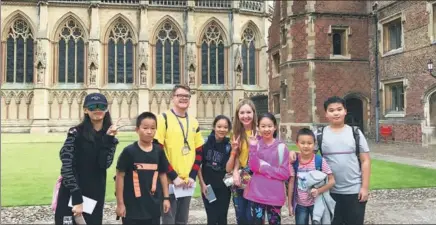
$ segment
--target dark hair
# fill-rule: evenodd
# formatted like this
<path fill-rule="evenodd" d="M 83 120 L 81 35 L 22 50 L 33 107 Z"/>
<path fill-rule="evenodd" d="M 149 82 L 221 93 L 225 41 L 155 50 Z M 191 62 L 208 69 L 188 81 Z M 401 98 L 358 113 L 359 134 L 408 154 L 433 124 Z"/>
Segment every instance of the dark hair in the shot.
<path fill-rule="evenodd" d="M 334 103 L 338 103 L 343 105 L 344 109 L 346 109 L 345 99 L 344 101 L 344 99 L 337 96 L 331 96 L 333 97 L 329 97 L 324 103 L 324 108 L 326 112 L 329 105 Z"/>
<path fill-rule="evenodd" d="M 156 123 L 157 126 L 157 117 L 151 112 L 144 112 L 142 113 L 141 114 L 137 116 L 136 123 L 136 128 L 139 128 L 143 120 L 148 118 L 154 120 Z"/>
<path fill-rule="evenodd" d="M 268 113 L 265 113 L 258 118 L 258 126 L 260 125 L 260 121 L 264 118 L 267 118 L 273 121 L 274 126 L 277 127 L 277 121 L 275 117 L 272 113 L 266 112 Z M 277 128 L 274 133 L 273 136 L 275 139 L 277 136 L 277 132 L 278 128 Z"/>
<path fill-rule="evenodd" d="M 189 92 L 191 91 L 190 87 L 186 85 L 182 85 L 178 84 L 174 86 L 171 93 L 173 96 L 178 89 L 183 89 Z"/>
<path fill-rule="evenodd" d="M 82 133 L 83 137 L 89 141 L 94 142 L 94 138 L 96 131 L 95 131 L 89 115 L 85 113 L 83 121 L 77 126 Z M 109 128 L 112 124 L 112 120 L 109 111 L 107 111 L 103 119 L 103 123 L 102 130 L 106 133 Z"/>
<path fill-rule="evenodd" d="M 299 137 L 303 135 L 308 135 L 313 137 L 314 143 L 315 141 L 315 136 L 313 131 L 307 128 L 304 128 L 300 129 L 297 133 L 296 142 L 298 142 Z"/>
<path fill-rule="evenodd" d="M 232 125 L 230 120 L 227 116 L 223 115 L 219 115 L 217 116 L 216 116 L 212 124 L 213 126 L 213 128 L 215 128 L 216 125 L 218 121 L 223 119 L 226 120 L 227 124 L 228 122 L 228 128 L 230 132 Z M 214 129 L 213 129 L 212 128 L 211 134 L 215 134 L 215 133 Z"/>

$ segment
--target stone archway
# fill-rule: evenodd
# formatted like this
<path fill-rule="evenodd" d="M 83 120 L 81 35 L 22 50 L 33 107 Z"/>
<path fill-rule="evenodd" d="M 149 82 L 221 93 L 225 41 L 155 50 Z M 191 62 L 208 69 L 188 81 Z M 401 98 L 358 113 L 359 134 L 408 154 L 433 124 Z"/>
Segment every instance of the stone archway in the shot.
<path fill-rule="evenodd" d="M 422 129 L 422 135 L 423 145 L 425 146 L 432 145 L 436 145 L 436 86 L 432 88 L 424 95 L 423 101 L 424 105 L 424 112 L 425 120 Z"/>
<path fill-rule="evenodd" d="M 368 123 L 368 103 L 367 99 L 359 94 L 353 93 L 354 94 L 349 94 L 344 97 L 346 105 L 347 110 L 347 114 L 345 119 L 345 123 L 351 126 L 358 126 L 364 134 L 367 130 L 368 126 L 367 121 Z"/>
<path fill-rule="evenodd" d="M 430 126 L 435 127 L 436 127 L 436 90 L 429 98 L 429 122 Z"/>

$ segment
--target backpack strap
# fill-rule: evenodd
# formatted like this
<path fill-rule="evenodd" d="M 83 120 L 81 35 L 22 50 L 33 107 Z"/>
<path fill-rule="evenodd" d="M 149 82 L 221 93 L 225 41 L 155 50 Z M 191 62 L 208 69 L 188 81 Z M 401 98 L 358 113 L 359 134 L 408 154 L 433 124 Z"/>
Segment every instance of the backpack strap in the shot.
<path fill-rule="evenodd" d="M 162 114 L 165 121 L 165 126 L 166 130 L 165 128 L 166 131 L 168 127 L 167 119 L 167 116 L 165 112 L 163 113 Z"/>
<path fill-rule="evenodd" d="M 285 144 L 284 143 L 280 143 L 278 146 L 279 161 L 279 165 L 281 165 L 283 161 L 285 148 Z"/>
<path fill-rule="evenodd" d="M 318 150 L 320 153 L 321 156 L 322 154 L 322 146 L 323 134 L 324 126 L 320 127 L 318 127 L 317 130 L 316 141 L 317 139 Z"/>
<path fill-rule="evenodd" d="M 360 152 L 360 140 L 359 127 L 355 126 L 352 126 L 353 134 L 353 136 L 355 140 L 355 145 L 356 155 L 358 162 L 360 170 L 361 169 Z"/>
<path fill-rule="evenodd" d="M 315 166 L 316 170 L 322 171 L 322 156 L 317 154 L 315 154 Z"/>

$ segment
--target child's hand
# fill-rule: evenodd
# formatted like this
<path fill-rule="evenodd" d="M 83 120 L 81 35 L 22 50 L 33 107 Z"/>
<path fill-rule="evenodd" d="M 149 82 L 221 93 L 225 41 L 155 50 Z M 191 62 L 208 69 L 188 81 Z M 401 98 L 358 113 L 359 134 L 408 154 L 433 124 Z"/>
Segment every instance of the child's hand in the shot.
<path fill-rule="evenodd" d="M 194 186 L 195 182 L 195 180 L 191 178 L 188 179 L 187 187 L 189 188 Z"/>
<path fill-rule="evenodd" d="M 296 161 L 297 157 L 296 152 L 292 151 L 289 151 L 289 159 L 290 163 L 292 163 Z"/>
<path fill-rule="evenodd" d="M 252 130 L 252 134 L 249 138 L 249 144 L 252 145 L 257 145 L 258 143 L 258 141 L 256 137 L 256 132 L 255 134 Z"/>
<path fill-rule="evenodd" d="M 168 213 L 169 209 L 171 208 L 170 201 L 168 200 L 164 200 L 163 203 L 164 213 Z"/>
<path fill-rule="evenodd" d="M 201 194 L 202 192 L 204 196 L 205 195 L 206 197 L 207 193 L 207 187 L 205 183 L 203 181 L 201 185 L 200 184 Z"/>
<path fill-rule="evenodd" d="M 289 214 L 289 216 L 294 216 L 293 209 L 292 205 L 291 207 L 290 205 L 288 208 Z"/>
<path fill-rule="evenodd" d="M 318 194 L 318 189 L 314 188 L 312 189 L 311 190 L 311 194 L 315 199 L 317 197 L 319 193 Z"/>
<path fill-rule="evenodd" d="M 234 171 L 233 173 L 233 177 L 234 185 L 238 187 L 241 185 L 240 176 L 239 171 Z"/>
<path fill-rule="evenodd" d="M 240 137 L 239 135 L 238 138 L 235 139 L 235 135 L 234 137 L 233 135 L 231 143 L 231 147 L 233 151 L 238 151 L 240 142 L 239 143 Z"/>
<path fill-rule="evenodd" d="M 126 213 L 126 209 L 124 204 L 117 204 L 116 212 L 117 216 L 121 217 L 125 217 Z"/>
<path fill-rule="evenodd" d="M 174 186 L 179 187 L 183 185 L 184 183 L 184 181 L 179 177 L 177 177 L 177 178 L 173 180 L 173 182 Z"/>

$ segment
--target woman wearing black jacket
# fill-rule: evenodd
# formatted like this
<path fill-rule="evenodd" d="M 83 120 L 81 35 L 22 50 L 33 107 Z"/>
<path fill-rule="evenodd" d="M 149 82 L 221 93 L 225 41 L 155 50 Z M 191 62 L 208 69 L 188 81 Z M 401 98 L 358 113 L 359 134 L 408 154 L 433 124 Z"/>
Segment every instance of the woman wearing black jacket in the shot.
<path fill-rule="evenodd" d="M 93 93 L 85 96 L 84 107 L 84 119 L 82 123 L 69 129 L 66 140 L 60 151 L 60 158 L 62 163 L 61 172 L 62 181 L 59 189 L 55 214 L 55 224 L 74 223 L 74 216 L 83 216 L 87 224 L 102 224 L 103 210 L 105 198 L 107 170 L 112 164 L 116 148 L 118 141 L 115 137 L 118 128 L 117 124 L 112 125 L 110 113 L 108 111 L 108 105 L 106 97 L 99 93 Z M 98 201 L 91 215 L 83 211 L 84 196 Z M 70 199 L 73 207 L 68 206 Z"/>
<path fill-rule="evenodd" d="M 232 171 L 232 164 L 227 165 L 231 156 L 234 158 L 235 153 L 231 152 L 231 146 L 229 138 L 227 136 L 231 127 L 230 119 L 223 115 L 218 115 L 213 122 L 213 129 L 206 142 L 203 146 L 203 150 L 202 165 L 198 175 L 200 182 L 203 200 L 207 215 L 207 225 L 214 225 L 218 224 L 223 225 L 227 225 L 227 217 L 231 194 L 230 188 L 224 184 L 223 179 L 227 171 Z M 216 200 L 210 203 L 205 197 L 207 194 L 207 185 L 211 185 L 213 191 L 216 197 Z"/>

